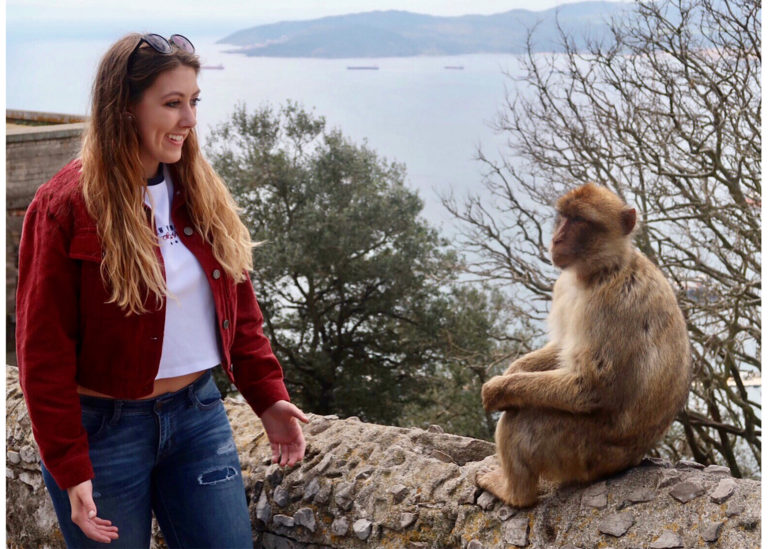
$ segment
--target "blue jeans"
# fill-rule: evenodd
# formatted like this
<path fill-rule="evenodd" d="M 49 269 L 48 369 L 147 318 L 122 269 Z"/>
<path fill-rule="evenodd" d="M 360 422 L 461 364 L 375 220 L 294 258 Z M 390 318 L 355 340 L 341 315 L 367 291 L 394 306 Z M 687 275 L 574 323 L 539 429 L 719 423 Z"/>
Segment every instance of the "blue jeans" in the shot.
<path fill-rule="evenodd" d="M 183 390 L 146 400 L 126 401 L 81 396 L 83 426 L 88 434 L 90 458 L 94 467 L 93 494 L 99 517 L 110 520 L 118 529 L 119 538 L 106 545 L 88 539 L 71 519 L 70 502 L 66 491 L 59 489 L 49 472 L 43 467 L 44 480 L 51 497 L 65 541 L 70 548 L 149 548 L 151 532 L 151 515 L 153 510 L 169 548 L 253 548 L 253 539 L 239 461 L 230 426 L 217 388 L 209 371 Z"/>

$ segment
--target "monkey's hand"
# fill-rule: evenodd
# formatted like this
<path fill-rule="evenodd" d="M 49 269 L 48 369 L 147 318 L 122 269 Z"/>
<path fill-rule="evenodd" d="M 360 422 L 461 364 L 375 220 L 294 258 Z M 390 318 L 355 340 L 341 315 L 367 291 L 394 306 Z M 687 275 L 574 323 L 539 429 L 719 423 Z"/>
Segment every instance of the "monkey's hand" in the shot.
<path fill-rule="evenodd" d="M 510 407 L 510 397 L 508 389 L 508 376 L 495 376 L 482 385 L 482 398 L 483 406 L 486 411 L 493 411 L 502 410 Z"/>

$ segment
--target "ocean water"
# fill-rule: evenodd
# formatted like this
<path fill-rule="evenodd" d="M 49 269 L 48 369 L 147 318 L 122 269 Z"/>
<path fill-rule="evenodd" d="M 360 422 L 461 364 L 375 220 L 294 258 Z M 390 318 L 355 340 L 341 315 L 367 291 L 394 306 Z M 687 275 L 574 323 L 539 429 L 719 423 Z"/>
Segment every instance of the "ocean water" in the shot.
<path fill-rule="evenodd" d="M 193 40 L 204 65 L 224 65 L 224 70 L 202 70 L 199 79 L 202 101 L 198 110 L 198 127 L 204 142 L 212 127 L 228 119 L 236 104 L 241 103 L 252 109 L 264 104 L 279 105 L 290 99 L 325 117 L 330 126 L 338 128 L 354 142 L 365 142 L 382 157 L 406 164 L 408 185 L 419 193 L 425 204 L 424 218 L 445 232 L 450 233 L 453 221 L 440 202 L 440 196 L 453 192 L 460 197 L 469 192 L 482 192 L 483 165 L 475 159 L 478 147 L 494 159 L 505 153 L 505 137 L 492 131 L 492 122 L 504 105 L 507 88 L 515 84 L 505 73 L 519 73 L 519 59 L 512 55 L 489 55 L 364 59 L 260 58 L 228 53 L 231 46 L 215 44 L 215 38 Z M 26 40 L 9 36 L 7 44 L 6 108 L 84 114 L 88 111 L 91 85 L 98 61 L 111 42 L 101 39 Z M 347 70 L 353 65 L 376 65 L 379 70 Z M 445 66 L 462 66 L 463 70 L 449 69 Z"/>

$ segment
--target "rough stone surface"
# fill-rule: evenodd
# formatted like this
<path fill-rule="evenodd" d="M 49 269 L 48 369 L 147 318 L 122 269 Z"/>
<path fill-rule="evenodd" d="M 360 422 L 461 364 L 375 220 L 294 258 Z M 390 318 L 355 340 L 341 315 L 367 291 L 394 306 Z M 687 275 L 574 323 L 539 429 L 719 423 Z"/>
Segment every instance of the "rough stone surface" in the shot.
<path fill-rule="evenodd" d="M 650 545 L 650 549 L 671 549 L 682 548 L 683 546 L 682 538 L 678 534 L 668 531 L 664 533 Z"/>
<path fill-rule="evenodd" d="M 735 480 L 731 477 L 720 480 L 720 481 L 715 489 L 710 494 L 710 499 L 715 503 L 719 504 L 724 502 L 732 496 L 735 491 L 737 485 Z"/>
<path fill-rule="evenodd" d="M 602 533 L 617 537 L 624 536 L 630 528 L 634 525 L 635 521 L 633 514 L 630 512 L 623 512 L 610 515 L 603 519 L 598 525 L 598 530 Z"/>
<path fill-rule="evenodd" d="M 373 524 L 369 521 L 365 519 L 359 519 L 352 525 L 353 531 L 359 539 L 364 541 L 368 539 L 371 533 Z"/>
<path fill-rule="evenodd" d="M 706 492 L 705 488 L 699 483 L 695 481 L 686 481 L 678 484 L 669 492 L 672 497 L 682 503 L 686 503 L 702 495 Z"/>
<path fill-rule="evenodd" d="M 710 473 L 717 473 L 726 475 L 730 476 L 731 472 L 729 467 L 718 465 L 708 465 L 704 470 L 705 472 Z"/>
<path fill-rule="evenodd" d="M 528 545 L 529 527 L 529 521 L 528 517 L 516 517 L 506 522 L 503 527 L 503 538 L 505 542 L 520 547 L 524 547 Z"/>
<path fill-rule="evenodd" d="M 309 531 L 314 533 L 316 529 L 316 523 L 313 510 L 310 508 L 303 508 L 296 511 L 294 515 L 295 524 L 303 526 L 309 530 Z"/>
<path fill-rule="evenodd" d="M 6 207 L 6 318 L 7 328 L 11 334 L 15 325 L 15 299 L 18 274 L 18 246 L 25 212 L 38 187 L 47 181 L 66 164 L 77 156 L 81 145 L 81 134 L 84 127 L 84 123 L 70 124 L 73 120 L 69 120 L 60 126 L 28 126 L 14 130 L 8 130 L 6 140 L 6 176 L 5 185 Z"/>
<path fill-rule="evenodd" d="M 700 526 L 700 530 L 702 539 L 707 542 L 710 543 L 717 541 L 720 534 L 721 529 L 725 521 L 719 521 L 717 522 L 708 522 Z"/>
<path fill-rule="evenodd" d="M 649 547 L 668 531 L 679 535 L 685 548 L 707 547 L 708 537 L 717 536 L 714 547 L 735 548 L 760 546 L 760 482 L 733 478 L 737 488 L 724 504 L 717 504 L 708 497 L 696 497 L 683 504 L 667 494 L 674 486 L 690 481 L 711 495 L 723 479 L 723 473 L 646 460 L 639 466 L 589 486 L 545 487 L 537 506 L 514 510 L 474 486 L 475 473 L 495 464 L 493 444 L 443 433 L 368 424 L 355 420 L 311 415 L 311 423 L 303 427 L 307 443 L 305 462 L 286 470 L 270 464 L 270 446 L 258 420 L 248 406 L 228 398 L 225 403 L 238 447 L 253 524 L 254 546 L 269 549 L 390 548 L 470 548 L 525 547 L 531 549 L 567 548 L 636 549 Z M 21 459 L 22 447 L 34 448 L 29 421 L 17 382 L 17 369 L 8 367 L 6 388 L 7 542 L 12 549 L 37 547 L 64 548 L 53 510 L 42 482 L 38 463 Z M 618 537 L 600 532 L 606 517 L 629 512 L 634 521 Z M 583 505 L 583 499 L 603 495 L 607 501 L 604 509 Z M 649 492 L 656 497 L 622 510 L 625 503 Z M 281 508 L 273 497 L 280 486 L 287 496 Z M 670 471 L 679 475 L 671 485 L 659 487 Z M 156 528 L 152 548 L 165 547 Z M 448 463 L 434 456 L 434 449 L 452 458 Z"/>
<path fill-rule="evenodd" d="M 273 522 L 275 525 L 287 528 L 292 528 L 295 524 L 295 518 L 282 514 L 274 515 Z"/>
<path fill-rule="evenodd" d="M 349 528 L 349 520 L 345 517 L 338 517 L 332 522 L 331 527 L 331 533 L 337 536 L 344 536 L 347 532 Z"/>

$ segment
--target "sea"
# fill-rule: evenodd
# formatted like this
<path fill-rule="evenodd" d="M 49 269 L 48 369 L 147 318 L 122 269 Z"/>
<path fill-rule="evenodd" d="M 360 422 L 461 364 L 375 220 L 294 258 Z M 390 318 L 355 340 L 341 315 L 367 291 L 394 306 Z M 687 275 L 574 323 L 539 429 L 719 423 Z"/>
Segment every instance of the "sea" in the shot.
<path fill-rule="evenodd" d="M 440 199 L 451 194 L 460 199 L 470 193 L 483 193 L 482 179 L 487 167 L 475 158 L 479 149 L 490 158 L 499 159 L 508 155 L 505 136 L 494 131 L 493 124 L 505 104 L 507 93 L 515 84 L 513 77 L 520 73 L 520 58 L 510 54 L 350 59 L 287 58 L 250 57 L 231 52 L 234 46 L 215 43 L 219 37 L 209 36 L 193 40 L 203 65 L 223 68 L 202 70 L 198 78 L 202 100 L 198 109 L 198 129 L 204 144 L 214 126 L 227 121 L 238 103 L 252 110 L 265 104 L 277 108 L 289 99 L 325 118 L 329 126 L 336 128 L 355 143 L 365 143 L 383 158 L 405 164 L 407 185 L 418 192 L 424 203 L 423 218 L 446 235 L 453 233 L 457 226 Z M 87 115 L 92 82 L 98 61 L 113 40 L 81 38 L 33 39 L 9 36 L 6 45 L 6 108 Z M 363 66 L 375 69 L 349 69 Z"/>

